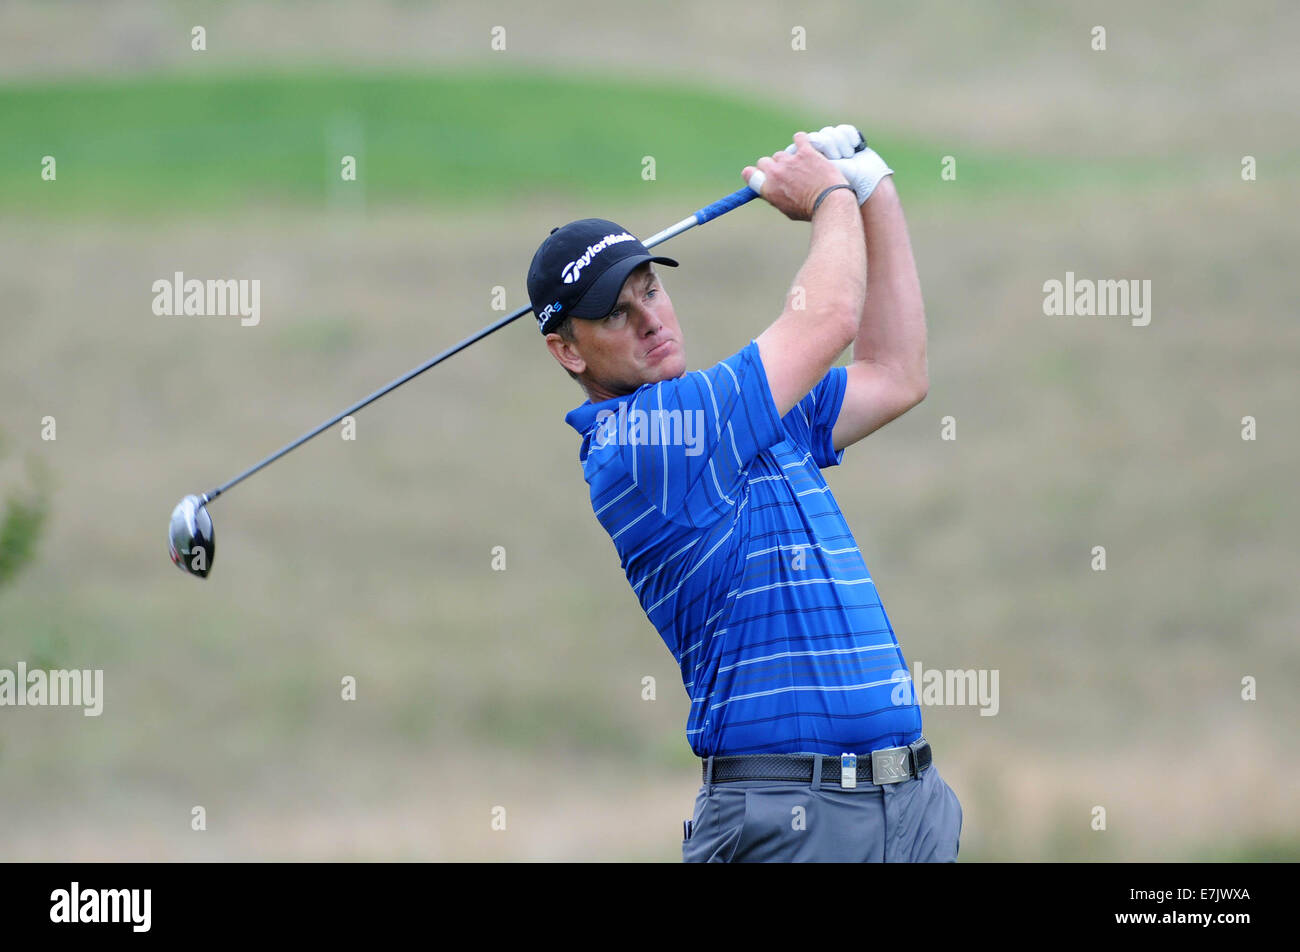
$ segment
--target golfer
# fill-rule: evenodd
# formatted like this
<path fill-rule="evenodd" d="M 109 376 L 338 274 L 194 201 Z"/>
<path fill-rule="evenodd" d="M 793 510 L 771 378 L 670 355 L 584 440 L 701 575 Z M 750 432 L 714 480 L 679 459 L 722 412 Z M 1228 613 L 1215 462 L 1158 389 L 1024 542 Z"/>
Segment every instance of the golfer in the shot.
<path fill-rule="evenodd" d="M 580 384 L 589 399 L 564 418 L 582 436 L 579 455 L 595 516 L 609 534 L 637 599 L 678 663 L 690 703 L 686 737 L 701 762 L 702 782 L 692 819 L 683 824 L 682 857 L 687 862 L 774 861 L 891 862 L 956 861 L 962 820 L 961 806 L 934 766 L 902 651 L 856 541 L 820 471 L 841 463 L 845 449 L 920 403 L 928 391 L 923 301 L 903 214 L 890 170 L 851 125 L 795 134 L 793 146 L 742 170 L 745 180 L 790 220 L 811 222 L 810 246 L 780 315 L 756 338 L 713 367 L 687 373 L 683 331 L 656 265 L 676 267 L 674 259 L 651 255 L 638 239 L 611 220 L 583 219 L 554 230 L 538 248 L 527 276 L 530 302 L 553 358 Z M 851 344 L 852 362 L 834 365 Z"/>

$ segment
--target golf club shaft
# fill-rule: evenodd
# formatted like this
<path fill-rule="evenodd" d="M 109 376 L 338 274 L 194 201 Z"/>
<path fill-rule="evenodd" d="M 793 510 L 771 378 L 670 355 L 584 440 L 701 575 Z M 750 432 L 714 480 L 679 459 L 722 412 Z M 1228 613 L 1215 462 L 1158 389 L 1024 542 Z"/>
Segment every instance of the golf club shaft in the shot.
<path fill-rule="evenodd" d="M 439 354 L 355 403 L 227 482 L 203 495 L 202 501 L 205 505 L 247 478 L 364 407 L 467 347 L 511 323 L 532 310 L 531 305 L 521 307 Z M 698 210 L 691 216 L 654 235 L 643 243 L 647 250 L 697 225 L 703 224 L 756 198 L 757 194 L 747 186 Z"/>

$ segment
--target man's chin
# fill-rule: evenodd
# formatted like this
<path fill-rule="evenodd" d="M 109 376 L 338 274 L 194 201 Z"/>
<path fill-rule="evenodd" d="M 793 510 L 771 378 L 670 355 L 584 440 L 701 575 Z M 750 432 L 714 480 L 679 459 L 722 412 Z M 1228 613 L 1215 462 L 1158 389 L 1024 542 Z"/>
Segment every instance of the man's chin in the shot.
<path fill-rule="evenodd" d="M 686 363 L 684 353 L 674 346 L 677 353 L 667 354 L 664 359 L 658 361 L 648 368 L 646 373 L 647 381 L 652 383 L 675 378 L 682 376 L 686 371 Z"/>
<path fill-rule="evenodd" d="M 647 383 L 655 383 L 680 377 L 685 373 L 685 360 L 674 360 L 663 362 L 649 370 Z"/>

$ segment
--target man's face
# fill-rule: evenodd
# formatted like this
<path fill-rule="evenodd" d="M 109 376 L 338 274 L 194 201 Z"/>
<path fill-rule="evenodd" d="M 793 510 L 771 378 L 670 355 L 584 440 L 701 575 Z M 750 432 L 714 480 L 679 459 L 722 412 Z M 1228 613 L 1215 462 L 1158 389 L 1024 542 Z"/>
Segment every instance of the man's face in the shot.
<path fill-rule="evenodd" d="M 646 262 L 631 273 L 625 282 L 613 311 L 604 318 L 595 320 L 572 319 L 575 341 L 566 341 L 554 332 L 546 337 L 549 348 L 564 367 L 582 376 L 593 403 L 630 393 L 645 384 L 678 377 L 685 373 L 685 358 L 681 333 L 671 301 L 662 286 L 651 262 Z"/>

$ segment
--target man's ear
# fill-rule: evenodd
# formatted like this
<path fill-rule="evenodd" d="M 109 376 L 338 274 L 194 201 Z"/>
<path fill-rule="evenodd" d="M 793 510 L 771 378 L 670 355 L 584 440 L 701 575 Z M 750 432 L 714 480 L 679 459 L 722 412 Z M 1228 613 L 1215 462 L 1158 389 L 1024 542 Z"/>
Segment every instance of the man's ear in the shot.
<path fill-rule="evenodd" d="M 548 348 L 557 361 L 568 371 L 575 374 L 582 374 L 586 368 L 586 363 L 578 351 L 575 342 L 566 340 L 557 333 L 552 332 L 546 335 L 545 340 Z"/>

